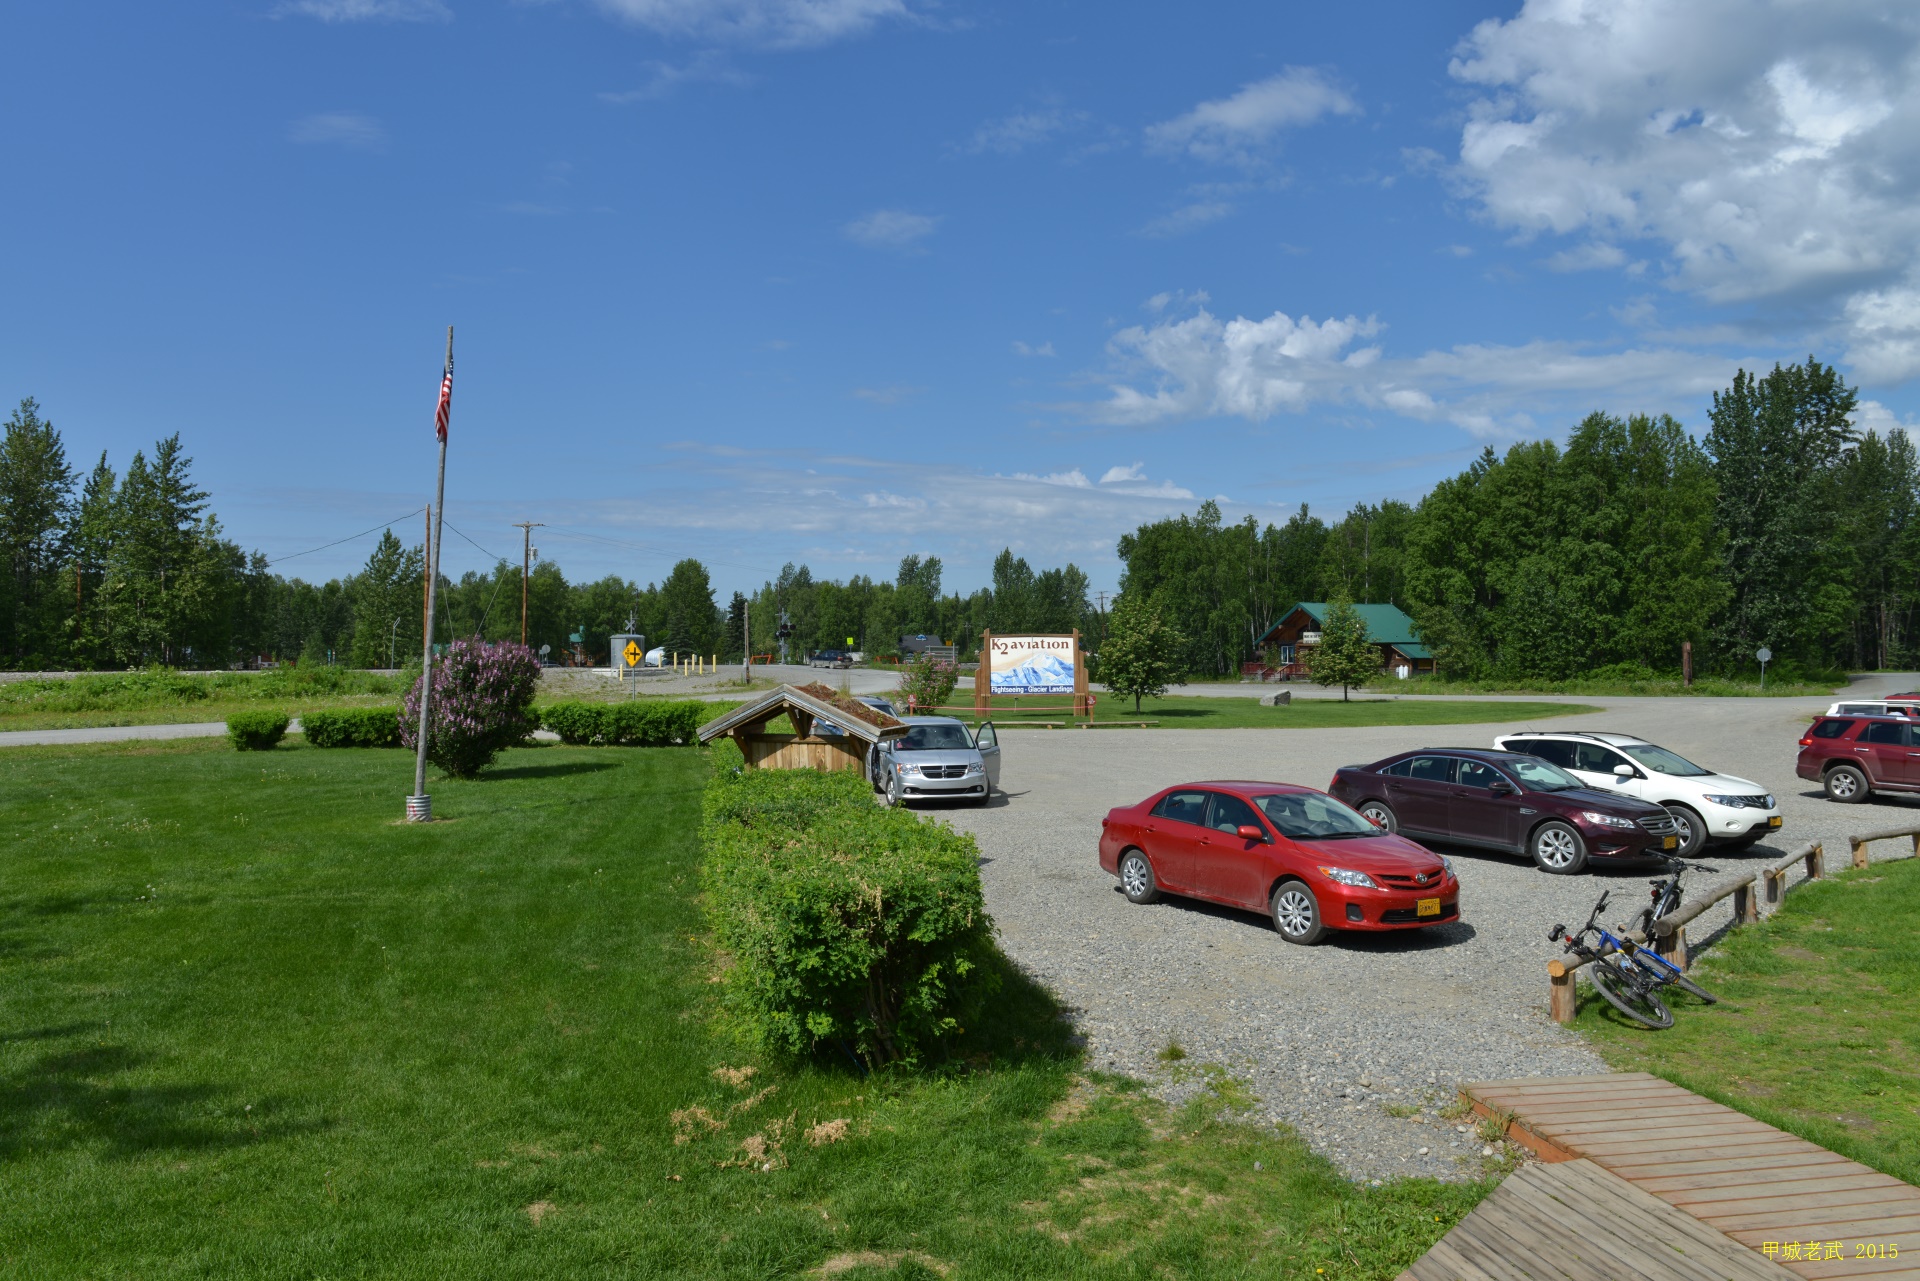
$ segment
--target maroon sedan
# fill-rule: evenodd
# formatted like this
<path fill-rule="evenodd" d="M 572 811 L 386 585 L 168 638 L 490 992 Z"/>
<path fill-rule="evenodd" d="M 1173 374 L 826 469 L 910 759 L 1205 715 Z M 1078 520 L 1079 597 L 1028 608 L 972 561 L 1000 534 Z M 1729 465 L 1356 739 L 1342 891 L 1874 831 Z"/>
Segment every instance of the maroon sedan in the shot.
<path fill-rule="evenodd" d="M 1387 930 L 1414 928 L 1458 919 L 1458 882 L 1448 860 L 1405 838 L 1386 832 L 1326 793 L 1291 784 L 1231 781 L 1184 784 L 1157 793 L 1136 805 L 1114 809 L 1103 819 L 1099 858 L 1104 870 L 1118 877 L 1128 900 L 1144 905 L 1164 892 L 1269 913 L 1281 937 L 1300 945 L 1318 942 L 1328 929 Z"/>

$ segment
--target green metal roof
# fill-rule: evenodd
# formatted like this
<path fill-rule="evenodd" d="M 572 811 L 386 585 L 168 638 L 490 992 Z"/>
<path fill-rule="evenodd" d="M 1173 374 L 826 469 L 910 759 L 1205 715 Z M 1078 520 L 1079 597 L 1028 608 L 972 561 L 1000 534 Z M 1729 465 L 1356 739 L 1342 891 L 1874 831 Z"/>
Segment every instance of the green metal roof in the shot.
<path fill-rule="evenodd" d="M 1400 609 L 1390 604 L 1354 604 L 1353 609 L 1367 624 L 1369 641 L 1392 645 L 1410 657 L 1431 657 L 1431 652 L 1416 640 L 1417 630 L 1412 619 Z M 1300 602 L 1280 616 L 1280 621 L 1258 642 L 1263 644 L 1279 625 L 1296 612 L 1304 611 L 1317 623 L 1323 624 L 1330 605 L 1325 602 Z"/>

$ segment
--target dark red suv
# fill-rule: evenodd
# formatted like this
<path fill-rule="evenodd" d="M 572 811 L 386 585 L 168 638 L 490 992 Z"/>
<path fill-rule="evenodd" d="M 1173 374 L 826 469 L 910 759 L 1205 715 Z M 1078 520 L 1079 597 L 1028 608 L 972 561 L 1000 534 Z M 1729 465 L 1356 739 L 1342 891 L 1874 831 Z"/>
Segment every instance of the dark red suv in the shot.
<path fill-rule="evenodd" d="M 1430 749 L 1399 754 L 1370 765 L 1341 767 L 1327 790 L 1388 831 L 1525 853 L 1544 871 L 1559 874 L 1580 873 L 1591 861 L 1663 863 L 1678 849 L 1677 827 L 1671 815 L 1658 805 L 1592 787 L 1543 759 L 1525 754 L 1474 749 Z"/>
<path fill-rule="evenodd" d="M 1796 771 L 1799 777 L 1821 782 L 1829 799 L 1847 804 L 1865 801 L 1874 792 L 1920 792 L 1920 742 L 1914 721 L 1898 716 L 1820 716 L 1801 739 Z"/>

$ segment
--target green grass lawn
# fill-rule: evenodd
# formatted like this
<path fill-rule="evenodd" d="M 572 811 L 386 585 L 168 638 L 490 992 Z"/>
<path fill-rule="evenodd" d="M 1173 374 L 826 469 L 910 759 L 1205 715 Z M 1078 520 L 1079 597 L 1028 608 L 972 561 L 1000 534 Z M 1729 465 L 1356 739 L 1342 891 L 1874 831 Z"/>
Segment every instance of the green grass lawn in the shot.
<path fill-rule="evenodd" d="M 1563 702 L 1477 701 L 1438 701 L 1370 698 L 1358 693 L 1351 701 L 1307 699 L 1276 707 L 1261 706 L 1255 698 L 1193 696 L 1143 700 L 1137 714 L 1131 700 L 1104 693 L 1097 698 L 1095 722 L 1153 720 L 1162 728 L 1268 728 L 1315 729 L 1389 725 L 1434 725 L 1526 721 L 1601 711 L 1595 706 Z M 996 707 L 991 716 L 998 724 L 1017 723 L 1023 720 L 1073 722 L 1072 715 L 1055 710 Z M 1038 703 L 1060 703 L 1062 698 L 1034 699 Z"/>
<path fill-rule="evenodd" d="M 224 721 L 235 712 L 270 709 L 296 716 L 316 710 L 361 706 L 399 705 L 405 689 L 403 678 L 343 668 L 309 668 L 193 675 L 162 669 L 115 673 L 90 673 L 68 678 L 0 682 L 0 731 Z"/>
<path fill-rule="evenodd" d="M 697 750 L 523 749 L 476 782 L 433 782 L 437 824 L 398 824 L 411 766 L 404 752 L 290 747 L 258 754 L 190 742 L 8 751 L 0 805 L 0 1277 L 775 1277 L 851 1260 L 846 1277 L 1391 1277 L 1468 1209 L 1485 1188 L 1415 1182 L 1356 1188 L 1285 1133 L 1237 1120 L 1246 1100 L 1225 1077 L 1188 1109 L 1171 1113 L 1125 1082 L 1085 1075 L 1049 997 L 1017 981 L 954 1062 L 921 1079 L 862 1077 L 851 1067 L 786 1068 L 753 1059 L 716 1029 L 714 967 L 697 904 L 694 831 L 705 764 Z"/>
<path fill-rule="evenodd" d="M 1702 958 L 1694 977 L 1722 1000 L 1709 1008 L 1688 997 L 1676 1005 L 1676 1026 L 1662 1033 L 1626 1025 L 1592 991 L 1583 989 L 1579 1023 L 1617 1069 L 1650 1071 L 1909 1182 L 1920 1183 L 1920 952 L 1914 925 L 1920 918 L 1920 860 L 1905 860 L 1842 873 L 1830 880 L 1790 891 L 1783 910 L 1763 924 L 1736 930 Z"/>
<path fill-rule="evenodd" d="M 1547 694 L 1598 697 L 1802 697 L 1838 693 L 1846 688 L 1845 678 L 1814 682 L 1771 680 L 1767 682 L 1700 677 L 1689 687 L 1677 673 L 1670 676 L 1578 678 L 1561 681 L 1514 682 L 1457 680 L 1425 676 L 1413 677 L 1401 684 L 1400 691 L 1409 694 L 1453 695 L 1472 694 Z"/>

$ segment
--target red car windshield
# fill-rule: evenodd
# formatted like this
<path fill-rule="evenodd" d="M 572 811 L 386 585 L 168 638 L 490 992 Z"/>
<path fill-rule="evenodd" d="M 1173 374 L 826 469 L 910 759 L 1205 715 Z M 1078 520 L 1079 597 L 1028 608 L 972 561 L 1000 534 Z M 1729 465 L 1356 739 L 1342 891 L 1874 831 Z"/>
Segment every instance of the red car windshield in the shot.
<path fill-rule="evenodd" d="M 1380 829 L 1344 804 L 1330 797 L 1315 793 L 1261 795 L 1254 798 L 1255 803 L 1281 833 L 1293 840 L 1318 840 L 1380 835 Z"/>

